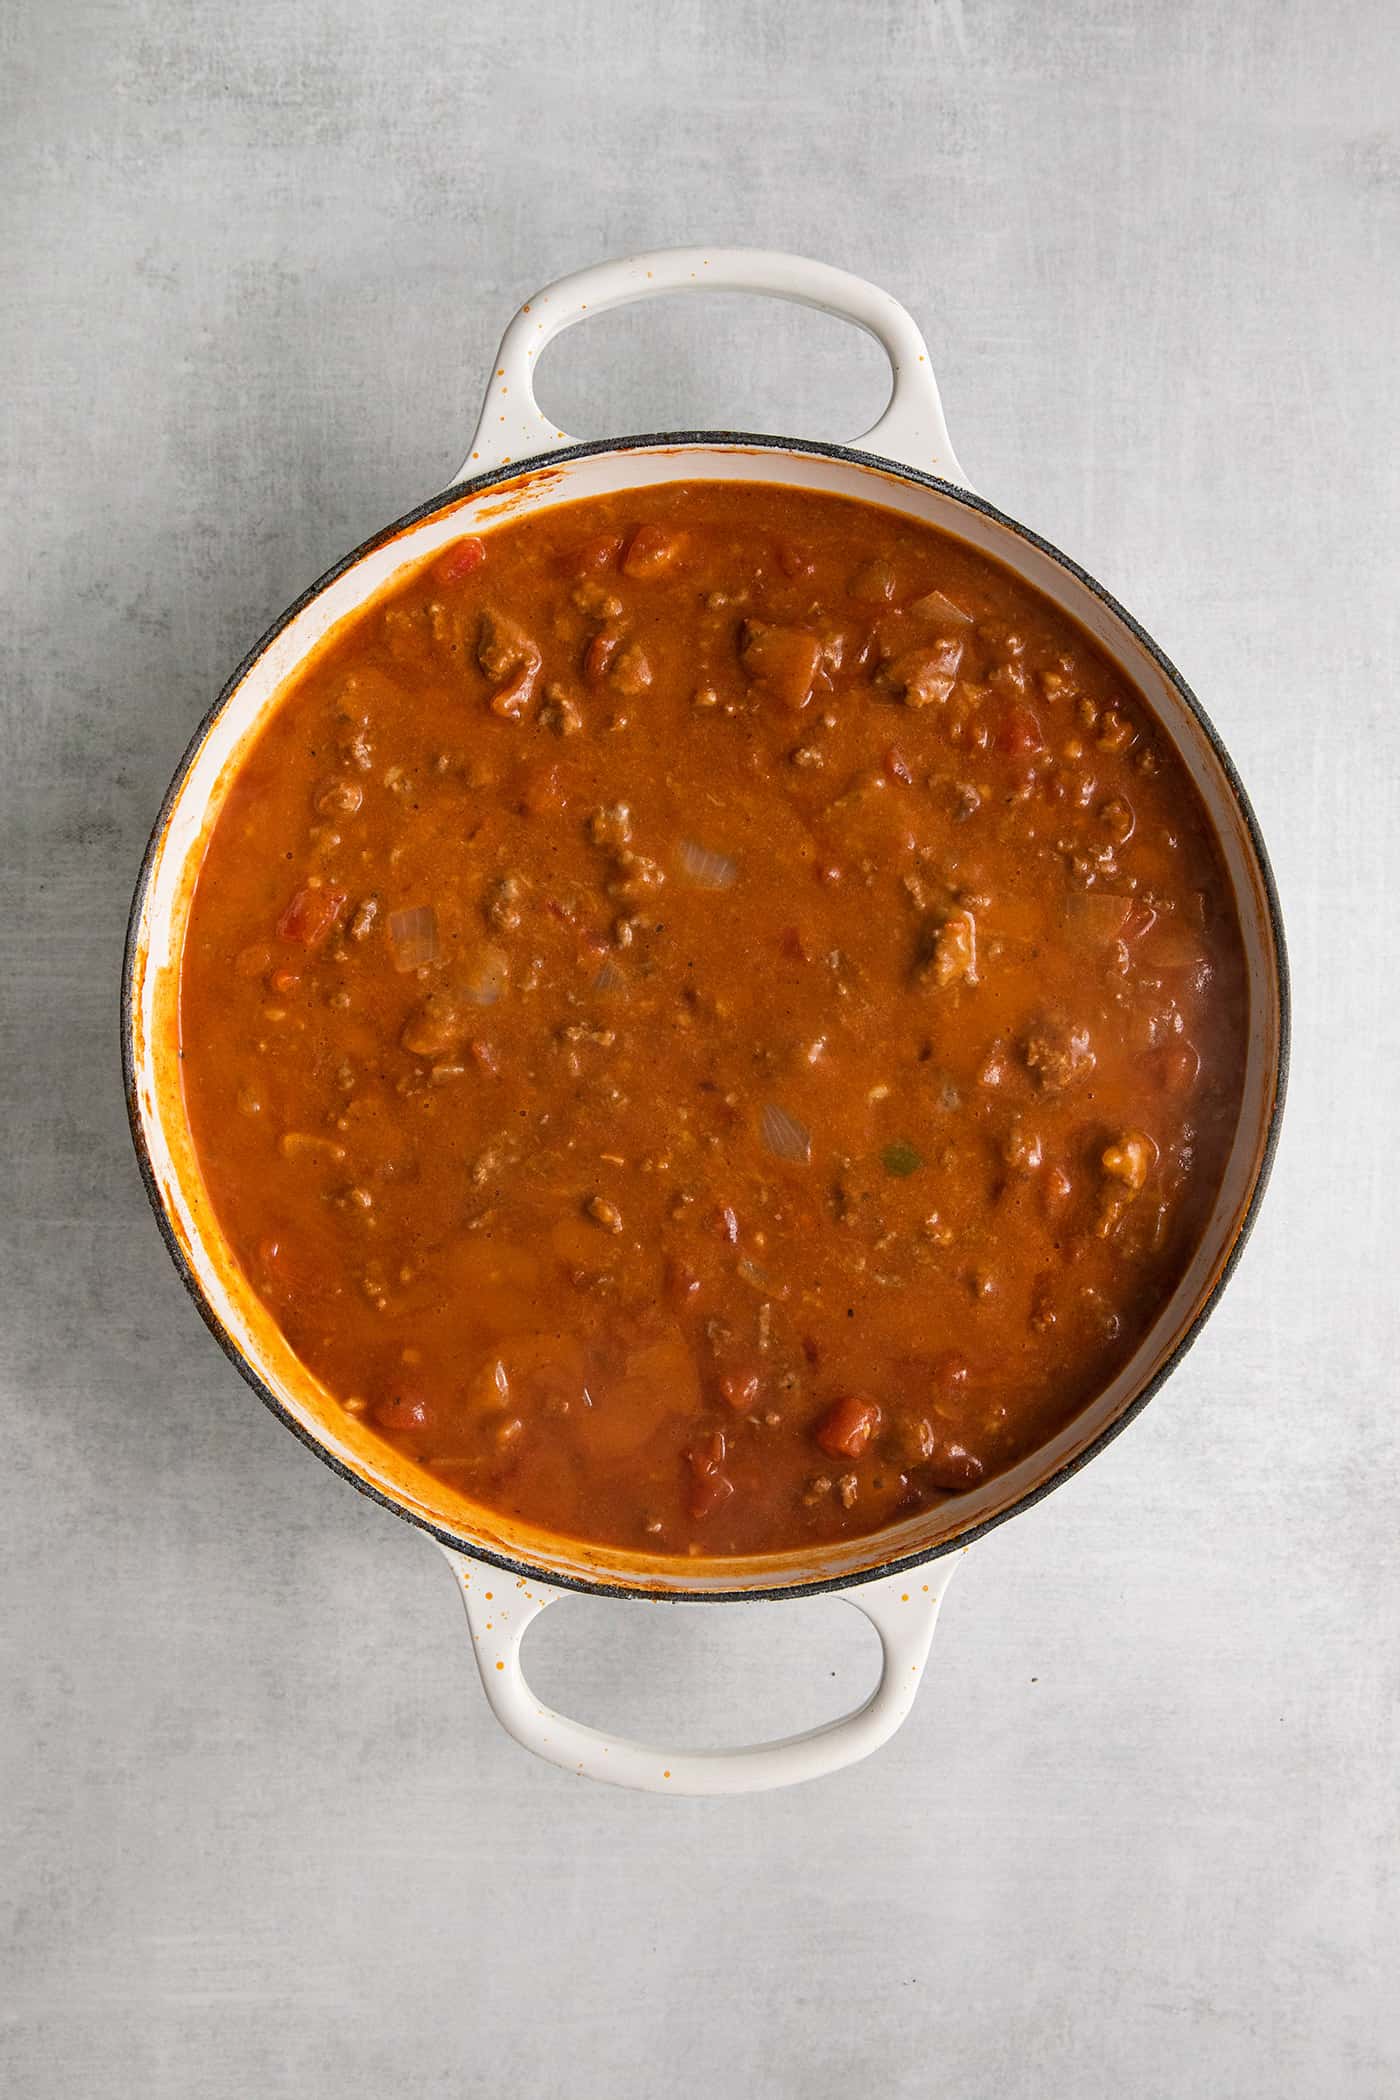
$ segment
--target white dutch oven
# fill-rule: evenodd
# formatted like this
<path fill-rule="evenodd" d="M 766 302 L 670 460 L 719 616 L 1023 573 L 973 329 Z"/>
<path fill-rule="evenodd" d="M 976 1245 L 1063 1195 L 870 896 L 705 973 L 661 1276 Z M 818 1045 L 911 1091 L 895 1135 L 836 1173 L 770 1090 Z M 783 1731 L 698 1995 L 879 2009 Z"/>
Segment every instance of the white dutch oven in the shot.
<path fill-rule="evenodd" d="M 124 1059 L 133 1136 L 156 1215 L 185 1282 L 223 1348 L 271 1408 L 337 1471 L 429 1532 L 444 1550 L 461 1587 L 483 1684 L 498 1719 L 528 1749 L 567 1770 L 623 1785 L 679 1793 L 735 1793 L 787 1784 L 849 1765 L 886 1741 L 908 1712 L 921 1678 L 939 1605 L 960 1549 L 1084 1465 L 1145 1403 L 1189 1344 L 1232 1267 L 1263 1191 L 1282 1104 L 1287 1038 L 1286 966 L 1277 902 L 1259 830 L 1225 750 L 1177 672 L 1125 611 L 1067 557 L 972 494 L 954 456 L 925 345 L 909 314 L 878 288 L 826 265 L 770 252 L 695 248 L 664 251 L 600 265 L 558 282 L 523 306 L 506 332 L 470 452 L 448 489 L 350 555 L 309 590 L 249 653 L 194 736 L 165 799 L 143 862 L 129 925 L 123 988 Z M 445 542 L 570 501 L 678 480 L 758 481 L 864 499 L 949 531 L 1007 566 L 1086 628 L 1141 690 L 1183 759 L 1221 836 L 1245 934 L 1251 1013 L 1240 1121 L 1218 1201 L 1190 1269 L 1129 1364 L 1051 1443 L 974 1491 L 869 1538 L 749 1561 L 668 1561 L 581 1546 L 486 1513 L 402 1460 L 323 1391 L 288 1348 L 238 1270 L 215 1221 L 192 1146 L 175 1059 L 178 968 L 194 878 L 229 780 L 290 676 L 330 630 Z M 866 1614 L 879 1634 L 884 1660 L 876 1690 L 858 1710 L 803 1736 L 717 1752 L 653 1747 L 590 1729 L 540 1705 L 521 1672 L 520 1640 L 534 1616 L 573 1589 L 634 1598 L 730 1601 L 837 1593 Z M 532 387 L 534 362 L 549 340 L 587 315 L 656 294 L 708 289 L 760 292 L 831 312 L 868 330 L 888 353 L 894 384 L 885 414 L 854 446 L 819 445 L 768 436 L 687 432 L 575 445 L 540 413 Z"/>

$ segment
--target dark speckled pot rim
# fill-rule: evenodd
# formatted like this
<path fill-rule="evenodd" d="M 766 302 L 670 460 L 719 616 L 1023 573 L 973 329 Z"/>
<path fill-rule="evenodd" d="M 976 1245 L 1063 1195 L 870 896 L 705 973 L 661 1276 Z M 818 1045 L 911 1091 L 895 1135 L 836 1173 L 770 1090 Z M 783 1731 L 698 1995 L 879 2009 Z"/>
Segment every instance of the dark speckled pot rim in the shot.
<path fill-rule="evenodd" d="M 1276 1153 L 1288 1077 L 1291 1005 L 1287 955 L 1277 888 L 1258 820 L 1227 748 L 1196 696 L 1163 650 L 1108 590 L 1060 549 L 983 498 L 933 474 L 852 447 L 764 434 L 714 430 L 653 433 L 563 446 L 460 480 L 378 531 L 328 569 L 273 622 L 243 658 L 192 735 L 162 801 L 142 859 L 129 916 L 122 965 L 120 1011 L 123 1074 L 128 1116 L 140 1171 L 162 1237 L 182 1282 L 221 1349 L 271 1412 L 343 1480 L 447 1547 L 517 1577 L 563 1590 L 612 1598 L 695 1603 L 789 1601 L 846 1591 L 871 1581 L 902 1575 L 965 1547 L 1040 1502 L 1094 1459 L 1138 1416 L 1180 1364 L 1221 1297 L 1257 1219 Z M 1265 900 L 1278 1008 L 1278 1041 L 1267 1120 L 1259 1147 L 1249 1197 L 1213 1280 L 1167 1356 L 1100 1433 L 1009 1505 L 950 1538 L 842 1575 L 731 1589 L 684 1590 L 558 1573 L 489 1549 L 417 1513 L 345 1464 L 282 1404 L 231 1336 L 209 1301 L 170 1220 L 148 1149 L 139 1110 L 135 1030 L 140 923 L 166 826 L 184 781 L 207 735 L 264 652 L 302 611 L 368 554 L 437 513 L 494 487 L 592 456 L 698 447 L 762 450 L 835 460 L 929 489 L 992 521 L 1065 571 L 1112 613 L 1163 675 L 1201 730 L 1226 780 L 1248 839 Z"/>

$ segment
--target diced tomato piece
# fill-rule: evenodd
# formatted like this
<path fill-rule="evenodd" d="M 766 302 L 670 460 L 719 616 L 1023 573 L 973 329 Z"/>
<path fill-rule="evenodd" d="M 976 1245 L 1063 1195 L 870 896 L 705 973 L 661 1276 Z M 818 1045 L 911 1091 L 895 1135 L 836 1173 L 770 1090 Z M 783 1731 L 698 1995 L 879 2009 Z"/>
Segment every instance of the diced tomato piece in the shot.
<path fill-rule="evenodd" d="M 874 1400 L 862 1395 L 846 1395 L 837 1400 L 822 1418 L 815 1431 L 816 1440 L 824 1450 L 834 1457 L 858 1458 L 863 1454 L 881 1422 L 881 1410 Z"/>
<path fill-rule="evenodd" d="M 296 892 L 278 921 L 276 930 L 279 937 L 312 948 L 320 945 L 331 932 L 347 901 L 347 892 L 329 887 L 307 887 Z"/>
<path fill-rule="evenodd" d="M 479 1068 L 493 1077 L 498 1077 L 500 1072 L 499 1060 L 495 1051 L 491 1044 L 484 1040 L 472 1040 L 468 1046 L 470 1055 Z"/>
<path fill-rule="evenodd" d="M 267 980 L 270 989 L 279 994 L 285 995 L 295 990 L 301 980 L 301 970 L 291 966 L 281 966 L 270 971 Z"/>
<path fill-rule="evenodd" d="M 720 1238 L 731 1244 L 736 1244 L 739 1237 L 739 1226 L 737 1217 L 732 1207 L 722 1206 L 714 1213 L 714 1226 Z"/>
<path fill-rule="evenodd" d="M 815 565 L 805 551 L 790 542 L 783 542 L 778 549 L 778 563 L 784 574 L 791 579 L 795 579 L 812 575 Z"/>
<path fill-rule="evenodd" d="M 679 536 L 657 523 L 648 523 L 639 527 L 630 540 L 622 559 L 622 571 L 632 578 L 648 579 L 669 570 L 676 562 L 682 550 L 682 542 Z"/>
<path fill-rule="evenodd" d="M 455 583 L 472 574 L 483 565 L 486 555 L 485 543 L 478 537 L 470 536 L 457 541 L 442 554 L 433 566 L 433 574 L 436 580 L 444 584 Z"/>
<path fill-rule="evenodd" d="M 694 1481 L 691 1486 L 688 1505 L 690 1517 L 698 1522 L 714 1514 L 734 1493 L 734 1483 L 726 1473 L 716 1471 Z"/>
<path fill-rule="evenodd" d="M 814 871 L 818 881 L 827 887 L 835 887 L 842 881 L 844 872 L 840 864 L 832 860 L 819 860 L 815 865 Z"/>
<path fill-rule="evenodd" d="M 906 760 L 895 746 L 891 746 L 886 749 L 883 759 L 883 769 L 888 778 L 903 784 L 913 784 L 913 774 Z"/>
<path fill-rule="evenodd" d="M 758 1374 L 750 1369 L 723 1374 L 719 1382 L 721 1394 L 726 1404 L 734 1411 L 744 1413 L 751 1411 L 757 1402 L 760 1383 Z"/>
<path fill-rule="evenodd" d="M 1039 719 L 1030 707 L 1019 701 L 1009 701 L 1000 711 L 993 734 L 995 749 L 1013 756 L 1030 756 L 1044 748 L 1044 739 Z"/>

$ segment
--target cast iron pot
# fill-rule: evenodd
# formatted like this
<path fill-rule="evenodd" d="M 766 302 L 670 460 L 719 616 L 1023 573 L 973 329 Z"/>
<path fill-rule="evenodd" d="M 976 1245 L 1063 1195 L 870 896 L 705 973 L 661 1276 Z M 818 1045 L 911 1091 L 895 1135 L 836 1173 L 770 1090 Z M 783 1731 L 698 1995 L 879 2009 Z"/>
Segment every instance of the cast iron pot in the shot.
<path fill-rule="evenodd" d="M 668 250 L 602 264 L 555 283 L 523 306 L 506 330 L 469 455 L 448 488 L 344 558 L 284 613 L 239 666 L 190 742 L 163 803 L 139 873 L 124 960 L 122 1018 L 125 1077 L 134 1143 L 160 1227 L 187 1288 L 225 1352 L 270 1408 L 339 1474 L 424 1529 L 443 1549 L 460 1584 L 485 1692 L 500 1722 L 528 1749 L 567 1770 L 627 1786 L 674 1792 L 735 1793 L 787 1784 L 850 1764 L 886 1741 L 908 1712 L 921 1678 L 941 1597 L 963 1548 L 1073 1474 L 1128 1423 L 1179 1362 L 1228 1278 L 1261 1199 L 1281 1114 L 1287 1046 L 1287 963 L 1275 889 L 1259 828 L 1226 749 L 1174 666 L 1114 598 L 1063 554 L 974 494 L 955 460 L 924 342 L 910 316 L 883 291 L 816 261 L 755 250 Z M 1079 621 L 1142 692 L 1187 768 L 1218 831 L 1238 906 L 1247 957 L 1250 1019 L 1240 1117 L 1216 1204 L 1188 1272 L 1127 1366 L 1055 1439 L 982 1487 L 867 1538 L 747 1560 L 671 1560 L 582 1545 L 484 1511 L 405 1460 L 337 1404 L 298 1361 L 248 1286 L 220 1232 L 202 1181 L 183 1104 L 176 1053 L 178 971 L 194 878 L 231 777 L 291 675 L 332 627 L 445 542 L 569 502 L 633 487 L 716 478 L 777 484 L 864 499 L 941 528 L 995 558 Z M 707 1751 L 654 1747 L 588 1728 L 541 1705 L 520 1670 L 520 1640 L 534 1616 L 573 1589 L 615 1597 L 726 1602 L 839 1594 L 874 1622 L 883 1649 L 880 1682 L 863 1706 L 822 1728 L 762 1745 Z M 578 445 L 541 415 L 532 386 L 534 361 L 551 338 L 587 315 L 655 294 L 709 289 L 763 293 L 828 311 L 868 330 L 887 352 L 894 382 L 886 412 L 853 446 L 732 432 L 679 432 Z"/>

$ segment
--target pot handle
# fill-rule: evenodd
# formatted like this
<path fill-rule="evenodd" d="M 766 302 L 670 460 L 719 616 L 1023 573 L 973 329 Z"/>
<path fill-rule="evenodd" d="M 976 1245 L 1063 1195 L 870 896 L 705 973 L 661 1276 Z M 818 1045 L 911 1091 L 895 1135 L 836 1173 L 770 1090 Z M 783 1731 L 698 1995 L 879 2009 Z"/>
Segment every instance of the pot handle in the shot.
<path fill-rule="evenodd" d="M 519 1651 L 525 1631 L 542 1610 L 570 1593 L 537 1581 L 505 1574 L 443 1545 L 461 1589 L 483 1686 L 497 1720 L 525 1749 L 568 1772 L 624 1787 L 667 1794 L 732 1795 L 763 1791 L 822 1776 L 858 1762 L 885 1743 L 906 1718 L 917 1692 L 942 1598 L 961 1555 L 948 1556 L 905 1576 L 884 1577 L 837 1593 L 872 1622 L 882 1645 L 881 1675 L 873 1693 L 859 1708 L 812 1731 L 770 1742 L 726 1750 L 670 1750 L 600 1731 L 562 1715 L 538 1701 L 523 1675 Z"/>
<path fill-rule="evenodd" d="M 812 259 L 759 249 L 679 247 L 603 262 L 559 279 L 524 303 L 503 335 L 471 448 L 453 483 L 576 442 L 543 415 L 534 394 L 533 375 L 537 355 L 560 332 L 592 314 L 660 294 L 709 290 L 754 292 L 827 311 L 867 330 L 883 347 L 893 372 L 890 401 L 874 426 L 852 442 L 862 450 L 938 476 L 961 487 L 970 487 L 954 455 L 938 388 L 923 338 L 909 313 L 887 293 L 859 277 Z"/>

